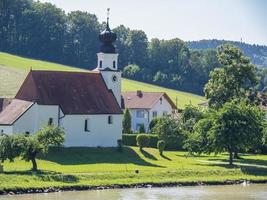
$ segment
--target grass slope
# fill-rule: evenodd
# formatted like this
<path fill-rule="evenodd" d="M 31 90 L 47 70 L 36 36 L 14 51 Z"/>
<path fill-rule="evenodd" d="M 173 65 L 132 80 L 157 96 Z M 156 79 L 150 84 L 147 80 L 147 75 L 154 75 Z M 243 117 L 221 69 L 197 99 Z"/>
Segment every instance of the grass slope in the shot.
<path fill-rule="evenodd" d="M 223 182 L 229 180 L 245 180 L 243 179 L 258 181 L 267 180 L 267 155 L 242 155 L 243 159 L 237 161 L 235 167 L 228 167 L 227 155 L 188 157 L 185 152 L 166 151 L 162 158 L 156 149 L 146 147 L 142 153 L 138 147 L 125 147 L 123 152 L 119 152 L 113 148 L 57 148 L 51 149 L 48 155 L 39 158 L 38 162 L 41 173 L 37 174 L 30 172 L 31 164 L 17 159 L 14 163 L 5 162 L 4 167 L 5 173 L 0 174 L 0 191 L 5 189 L 26 188 L 41 188 L 53 186 L 55 187 L 72 186 L 94 186 L 118 184 L 158 183 L 164 183 L 177 182 L 181 183 L 196 182 Z M 140 170 L 137 175 L 134 170 Z"/>
<path fill-rule="evenodd" d="M 10 54 L 0 52 L 0 97 L 13 97 L 16 93 L 26 76 L 30 69 L 37 70 L 53 70 L 76 71 L 87 71 L 81 69 L 63 65 L 48 62 L 37 60 L 30 59 L 12 55 Z M 175 103 L 177 98 L 178 107 L 183 108 L 187 104 L 191 103 L 195 105 L 204 101 L 204 97 L 203 97 L 189 93 L 169 89 L 153 85 L 126 79 L 122 79 L 122 91 L 134 91 L 138 90 L 155 92 L 158 91 L 163 91 L 167 93 L 171 98 Z"/>

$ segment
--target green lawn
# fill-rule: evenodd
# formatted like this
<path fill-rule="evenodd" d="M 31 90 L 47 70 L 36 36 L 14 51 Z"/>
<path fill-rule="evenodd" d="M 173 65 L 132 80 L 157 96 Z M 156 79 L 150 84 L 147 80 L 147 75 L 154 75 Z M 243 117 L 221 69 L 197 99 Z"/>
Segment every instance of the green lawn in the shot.
<path fill-rule="evenodd" d="M 10 54 L 0 52 L 0 97 L 13 97 L 16 93 L 25 78 L 27 74 L 31 68 L 35 70 L 48 70 L 81 71 L 86 71 L 81 69 L 53 63 L 37 60 L 30 59 L 12 55 Z M 185 92 L 178 91 L 140 82 L 130 80 L 126 79 L 122 79 L 122 91 L 134 91 L 139 90 L 156 92 L 157 91 L 163 91 L 167 93 L 175 103 L 177 97 L 177 103 L 179 108 L 183 108 L 187 104 L 191 103 L 195 105 L 205 101 L 204 97 Z"/>
<path fill-rule="evenodd" d="M 0 174 L 0 190 L 6 189 L 23 188 L 39 188 L 53 186 L 61 187 L 66 186 L 93 186 L 119 184 L 154 183 L 177 182 L 181 183 L 201 181 L 210 182 L 221 182 L 229 180 L 267 180 L 267 155 L 242 155 L 242 159 L 236 162 L 235 167 L 229 167 L 227 161 L 227 155 L 188 157 L 185 152 L 169 151 L 165 152 L 162 158 L 156 149 L 146 147 L 144 152 L 140 152 L 139 148 L 135 147 L 125 147 L 123 152 L 119 152 L 115 149 L 111 148 L 56 148 L 51 150 L 47 156 L 38 158 L 38 162 L 41 172 L 36 174 L 30 172 L 31 164 L 17 159 L 14 163 L 5 162 L 4 167 L 5 173 Z M 139 174 L 134 172 L 139 169 Z"/>

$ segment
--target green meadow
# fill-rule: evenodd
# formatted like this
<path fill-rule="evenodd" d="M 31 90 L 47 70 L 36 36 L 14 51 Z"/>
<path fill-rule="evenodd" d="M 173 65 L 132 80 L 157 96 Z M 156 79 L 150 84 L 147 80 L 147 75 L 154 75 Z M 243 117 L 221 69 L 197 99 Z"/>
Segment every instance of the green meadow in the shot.
<path fill-rule="evenodd" d="M 43 61 L 25 58 L 5 53 L 0 53 L 0 97 L 13 97 L 16 93 L 26 76 L 30 69 L 37 70 L 51 70 L 74 71 L 87 71 L 82 69 Z M 160 91 L 161 92 L 166 92 L 177 105 L 179 108 L 183 108 L 186 104 L 190 104 L 196 105 L 205 101 L 204 97 L 189 93 L 176 90 L 168 89 L 163 87 L 157 86 L 150 84 L 139 82 L 127 79 L 122 79 L 122 91 L 134 91 L 138 90 L 156 92 Z"/>
<path fill-rule="evenodd" d="M 54 148 L 45 156 L 40 156 L 37 161 L 40 171 L 36 173 L 31 172 L 31 163 L 26 162 L 18 159 L 11 163 L 7 162 L 4 163 L 4 173 L 0 174 L 0 190 L 11 189 L 41 188 L 52 187 L 94 186 L 106 186 L 122 184 L 128 185 L 142 183 L 179 183 L 183 184 L 195 182 L 218 183 L 223 183 L 227 181 L 245 180 L 258 181 L 267 181 L 267 155 L 241 155 L 242 159 L 235 161 L 235 166 L 231 167 L 228 166 L 227 154 L 217 155 L 207 155 L 191 157 L 185 152 L 168 151 L 164 152 L 163 156 L 160 156 L 157 149 L 149 148 L 144 148 L 144 151 L 140 151 L 138 147 L 124 147 L 123 152 L 118 152 L 116 148 Z"/>

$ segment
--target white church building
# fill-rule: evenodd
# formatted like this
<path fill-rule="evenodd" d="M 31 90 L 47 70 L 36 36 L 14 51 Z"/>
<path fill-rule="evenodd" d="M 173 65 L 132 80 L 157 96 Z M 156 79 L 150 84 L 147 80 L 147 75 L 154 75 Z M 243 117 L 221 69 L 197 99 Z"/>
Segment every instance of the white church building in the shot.
<path fill-rule="evenodd" d="M 102 44 L 98 55 L 98 64 L 96 69 L 92 71 L 84 72 L 48 71 L 35 71 L 31 70 L 14 98 L 4 105 L 0 114 L 0 133 L 5 134 L 22 133 L 33 134 L 44 126 L 51 124 L 61 127 L 65 130 L 65 146 L 111 147 L 117 146 L 117 141 L 122 138 L 122 123 L 123 113 L 121 107 L 121 73 L 118 69 L 118 55 L 113 44 L 116 39 L 116 34 L 112 32 L 107 21 L 106 29 L 98 36 Z"/>

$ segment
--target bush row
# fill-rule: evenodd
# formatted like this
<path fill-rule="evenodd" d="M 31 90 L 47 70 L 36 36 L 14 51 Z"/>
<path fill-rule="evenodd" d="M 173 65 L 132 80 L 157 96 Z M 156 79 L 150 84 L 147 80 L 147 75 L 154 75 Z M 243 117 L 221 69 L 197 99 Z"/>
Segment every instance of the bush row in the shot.
<path fill-rule="evenodd" d="M 123 134 L 122 137 L 123 144 L 127 146 L 137 146 L 137 142 L 136 138 L 138 134 Z M 157 135 L 147 134 L 149 137 L 149 147 L 156 148 L 157 148 L 157 144 L 158 140 L 159 140 Z"/>

